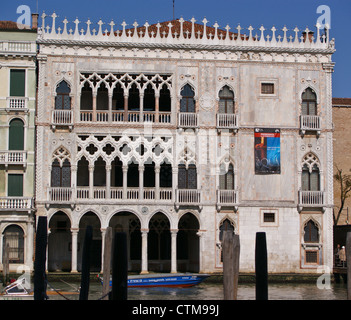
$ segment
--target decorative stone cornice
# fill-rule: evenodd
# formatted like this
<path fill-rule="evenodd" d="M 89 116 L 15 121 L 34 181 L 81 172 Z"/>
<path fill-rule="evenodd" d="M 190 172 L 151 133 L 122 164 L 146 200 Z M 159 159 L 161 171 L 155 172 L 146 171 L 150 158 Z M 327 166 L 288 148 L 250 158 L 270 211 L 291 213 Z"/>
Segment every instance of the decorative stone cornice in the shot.
<path fill-rule="evenodd" d="M 146 22 L 141 28 L 136 21 L 131 29 L 126 29 L 127 24 L 123 21 L 121 30 L 114 30 L 115 23 L 111 21 L 108 28 L 101 30 L 104 24 L 100 19 L 98 23 L 98 30 L 91 28 L 92 21 L 88 20 L 85 28 L 81 27 L 82 23 L 77 18 L 74 22 L 74 29 L 68 27 L 67 19 L 63 20 L 64 27 L 55 28 L 57 15 L 55 13 L 51 16 L 52 20 L 51 27 L 45 24 L 46 14 L 42 14 L 42 25 L 38 33 L 38 43 L 44 44 L 91 47 L 97 47 L 102 48 L 106 47 L 145 48 L 165 49 L 167 48 L 189 50 L 194 49 L 220 51 L 267 52 L 286 52 L 331 54 L 335 51 L 334 47 L 335 41 L 329 39 L 329 30 L 322 31 L 318 24 L 315 38 L 313 32 L 307 28 L 304 30 L 294 29 L 292 34 L 288 35 L 288 30 L 285 26 L 282 30 L 283 34 L 278 34 L 275 27 L 271 28 L 271 35 L 265 35 L 266 30 L 263 26 L 259 29 L 260 35 L 253 35 L 253 26 L 248 27 L 249 35 L 244 34 L 241 26 L 236 27 L 237 33 L 229 32 L 230 28 L 228 24 L 223 31 L 216 22 L 212 27 L 207 26 L 208 21 L 204 18 L 203 25 L 197 24 L 194 18 L 189 22 L 181 19 L 162 24 L 150 25 Z"/>

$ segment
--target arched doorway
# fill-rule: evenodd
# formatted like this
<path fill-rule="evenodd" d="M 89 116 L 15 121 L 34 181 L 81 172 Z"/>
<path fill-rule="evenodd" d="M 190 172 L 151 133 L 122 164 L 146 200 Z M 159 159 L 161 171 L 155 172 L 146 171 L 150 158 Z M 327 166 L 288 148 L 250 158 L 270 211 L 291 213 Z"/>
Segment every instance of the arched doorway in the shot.
<path fill-rule="evenodd" d="M 82 268 L 82 255 L 84 242 L 86 231 L 87 226 L 91 226 L 93 230 L 93 234 L 91 246 L 90 259 L 90 270 L 94 272 L 101 272 L 102 248 L 102 244 L 101 225 L 100 221 L 98 217 L 95 213 L 91 212 L 86 212 L 81 218 L 79 223 L 78 242 L 78 262 L 77 267 L 80 272 Z"/>
<path fill-rule="evenodd" d="M 10 225 L 4 230 L 3 235 L 3 256 L 6 248 L 8 244 L 8 246 L 9 252 L 8 250 L 8 255 L 9 263 L 14 264 L 23 264 L 24 262 L 24 233 L 21 227 L 17 225 Z"/>
<path fill-rule="evenodd" d="M 181 218 L 178 223 L 177 244 L 177 270 L 183 272 L 199 272 L 200 267 L 199 262 L 200 249 L 199 246 L 199 237 L 197 233 L 199 229 L 199 223 L 197 218 L 191 213 L 185 213 Z"/>
<path fill-rule="evenodd" d="M 72 238 L 70 229 L 71 225 L 69 217 L 63 212 L 59 211 L 52 216 L 49 222 L 49 230 L 50 230 L 48 238 L 48 271 L 71 271 L 72 244 Z"/>
<path fill-rule="evenodd" d="M 149 271 L 164 272 L 170 272 L 171 268 L 171 243 L 170 224 L 168 219 L 163 213 L 159 212 L 153 215 L 149 222 L 148 243 L 148 267 Z"/>
<path fill-rule="evenodd" d="M 141 224 L 139 218 L 134 214 L 130 212 L 124 211 L 115 214 L 110 220 L 109 225 L 112 228 L 113 232 L 112 231 L 113 237 L 116 232 L 122 232 L 126 233 L 127 237 L 128 266 L 128 271 L 139 272 L 141 271 L 141 252 L 142 248 L 141 241 Z"/>

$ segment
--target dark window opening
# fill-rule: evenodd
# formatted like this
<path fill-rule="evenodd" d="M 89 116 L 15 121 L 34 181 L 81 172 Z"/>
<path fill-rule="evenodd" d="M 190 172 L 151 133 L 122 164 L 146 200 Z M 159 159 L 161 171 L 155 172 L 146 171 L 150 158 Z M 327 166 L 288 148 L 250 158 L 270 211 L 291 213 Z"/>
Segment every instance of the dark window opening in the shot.
<path fill-rule="evenodd" d="M 310 220 L 306 225 L 304 229 L 304 242 L 307 243 L 318 243 L 319 241 L 319 230 L 315 223 L 314 222 Z"/>
<path fill-rule="evenodd" d="M 124 91 L 120 83 L 117 83 L 116 86 L 113 91 L 112 102 L 112 110 L 124 110 Z"/>
<path fill-rule="evenodd" d="M 170 92 L 166 84 L 165 83 L 162 87 L 161 91 L 160 89 L 159 106 L 159 111 L 164 112 L 170 112 L 171 110 L 171 99 Z"/>
<path fill-rule="evenodd" d="M 180 112 L 189 112 L 194 113 L 195 111 L 195 102 L 194 97 L 195 95 L 193 90 L 190 85 L 186 84 L 182 89 L 181 94 L 180 108 Z"/>
<path fill-rule="evenodd" d="M 274 83 L 261 83 L 261 94 L 274 94 Z"/>
<path fill-rule="evenodd" d="M 144 92 L 143 105 L 144 112 L 145 111 L 155 111 L 155 92 L 151 84 L 148 84 Z"/>
<path fill-rule="evenodd" d="M 80 109 L 83 110 L 92 110 L 93 108 L 92 89 L 87 81 L 84 85 L 82 88 L 81 93 L 81 98 Z"/>
<path fill-rule="evenodd" d="M 57 87 L 56 90 L 55 105 L 55 109 L 58 110 L 70 110 L 71 108 L 71 97 L 69 96 L 71 91 L 66 81 L 61 81 Z"/>
<path fill-rule="evenodd" d="M 127 187 L 139 187 L 139 165 L 134 163 L 130 163 L 128 166 L 127 181 Z"/>
<path fill-rule="evenodd" d="M 128 105 L 128 110 L 133 111 L 139 111 L 140 109 L 140 102 L 139 91 L 136 84 L 134 82 L 129 90 Z"/>

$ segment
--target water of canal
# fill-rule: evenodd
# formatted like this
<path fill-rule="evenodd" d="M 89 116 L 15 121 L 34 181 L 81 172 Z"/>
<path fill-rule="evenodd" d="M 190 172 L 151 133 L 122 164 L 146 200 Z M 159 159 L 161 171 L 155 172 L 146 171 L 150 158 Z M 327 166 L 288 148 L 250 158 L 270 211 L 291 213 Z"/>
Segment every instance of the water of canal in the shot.
<path fill-rule="evenodd" d="M 223 288 L 222 284 L 204 282 L 203 284 L 188 288 L 162 288 L 158 287 L 148 288 L 128 288 L 128 300 L 223 300 Z M 347 300 L 347 288 L 345 283 L 332 283 L 329 289 L 319 289 L 317 284 L 310 283 L 302 284 L 283 283 L 281 284 L 270 284 L 268 290 L 269 300 Z M 255 300 L 255 284 L 239 284 L 238 291 L 238 300 Z M 101 298 L 102 292 L 102 287 L 100 283 L 91 281 L 89 291 L 89 300 L 97 300 Z M 65 290 L 72 290 L 72 286 L 79 286 L 79 284 L 75 283 L 69 285 L 61 282 L 54 282 L 50 285 L 56 289 Z M 51 296 L 49 300 L 66 300 L 60 296 L 55 297 Z M 79 295 L 71 296 L 66 297 L 71 300 L 79 300 Z"/>

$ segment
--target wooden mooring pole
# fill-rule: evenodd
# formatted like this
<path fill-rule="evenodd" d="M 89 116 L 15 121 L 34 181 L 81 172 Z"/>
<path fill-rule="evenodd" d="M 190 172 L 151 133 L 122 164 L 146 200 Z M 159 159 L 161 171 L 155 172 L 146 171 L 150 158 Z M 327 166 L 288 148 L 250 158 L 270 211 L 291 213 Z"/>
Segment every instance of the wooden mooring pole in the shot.
<path fill-rule="evenodd" d="M 104 243 L 104 256 L 103 277 L 103 282 L 102 295 L 104 300 L 108 300 L 109 298 L 108 294 L 110 289 L 110 282 L 111 264 L 112 244 L 112 229 L 113 228 L 109 227 L 106 229 Z"/>
<path fill-rule="evenodd" d="M 350 300 L 351 300 L 351 232 L 347 232 L 346 239 L 346 256 L 347 274 L 347 299 Z"/>
<path fill-rule="evenodd" d="M 256 235 L 255 261 L 256 285 L 256 300 L 268 300 L 268 276 L 267 257 L 266 232 L 257 232 Z"/>
<path fill-rule="evenodd" d="M 127 247 L 126 234 L 121 232 L 116 232 L 114 239 L 113 257 L 112 278 L 112 287 L 111 300 L 127 300 L 127 283 L 128 273 L 127 275 L 128 270 L 127 251 Z"/>
<path fill-rule="evenodd" d="M 90 277 L 90 256 L 92 237 L 93 232 L 92 230 L 92 226 L 87 226 L 86 229 L 85 237 L 83 245 L 82 260 L 81 286 L 79 297 L 79 300 L 88 300 L 89 291 Z"/>
<path fill-rule="evenodd" d="M 222 251 L 223 255 L 223 280 L 224 300 L 237 300 L 238 283 L 239 275 L 239 266 L 240 246 L 239 235 L 235 235 L 232 231 L 225 231 L 223 237 Z"/>
<path fill-rule="evenodd" d="M 46 276 L 45 272 L 46 264 L 46 258 L 47 236 L 47 217 L 41 216 L 38 219 L 36 237 L 35 251 L 34 272 L 34 300 L 47 300 L 46 291 Z"/>
<path fill-rule="evenodd" d="M 3 284 L 4 286 L 8 285 L 9 281 L 9 243 L 6 243 L 5 250 L 4 249 L 3 264 Z"/>

